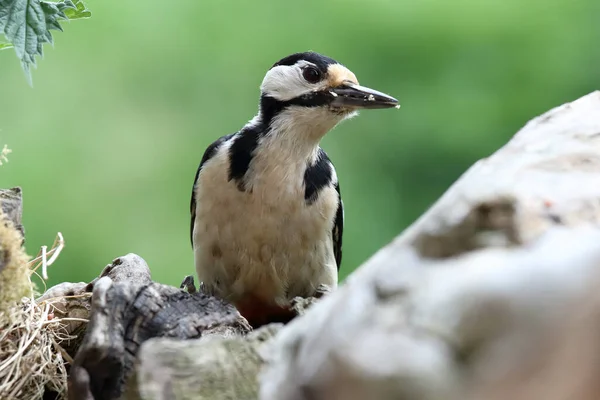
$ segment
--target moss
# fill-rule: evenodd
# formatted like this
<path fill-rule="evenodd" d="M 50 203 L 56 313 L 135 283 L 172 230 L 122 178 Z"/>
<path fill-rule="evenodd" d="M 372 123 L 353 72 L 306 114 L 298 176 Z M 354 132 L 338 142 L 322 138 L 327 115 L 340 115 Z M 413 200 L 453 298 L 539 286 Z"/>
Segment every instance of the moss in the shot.
<path fill-rule="evenodd" d="M 28 263 L 30 259 L 22 247 L 22 236 L 12 223 L 4 218 L 4 214 L 0 210 L 0 263 L 4 264 L 4 268 L 0 272 L 0 315 L 4 314 L 25 296 L 31 296 L 33 288 L 29 278 L 30 274 Z"/>

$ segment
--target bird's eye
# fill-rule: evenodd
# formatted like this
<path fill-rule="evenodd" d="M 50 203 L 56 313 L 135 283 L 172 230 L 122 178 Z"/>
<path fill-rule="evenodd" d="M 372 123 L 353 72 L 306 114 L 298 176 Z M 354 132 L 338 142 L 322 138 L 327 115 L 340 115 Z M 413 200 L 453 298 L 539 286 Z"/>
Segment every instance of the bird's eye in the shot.
<path fill-rule="evenodd" d="M 310 83 L 316 83 L 320 81 L 321 77 L 321 72 L 317 69 L 313 67 L 308 67 L 303 70 L 303 76 L 306 81 Z"/>

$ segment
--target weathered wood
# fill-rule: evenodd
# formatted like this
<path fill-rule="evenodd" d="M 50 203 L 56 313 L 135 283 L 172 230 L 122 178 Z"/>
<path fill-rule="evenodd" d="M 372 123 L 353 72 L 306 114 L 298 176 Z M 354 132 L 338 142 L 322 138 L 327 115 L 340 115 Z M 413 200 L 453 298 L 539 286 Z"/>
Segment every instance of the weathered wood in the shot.
<path fill-rule="evenodd" d="M 587 293 L 569 307 L 568 316 L 551 330 L 547 330 L 537 337 L 541 343 L 536 343 L 535 351 L 525 351 L 520 363 L 515 363 L 510 370 L 496 380 L 487 381 L 483 379 L 475 380 L 468 390 L 467 400 L 509 400 L 598 400 L 600 396 L 600 362 L 600 342 L 597 337 L 600 330 L 600 294 L 597 289 L 600 282 L 596 280 Z"/>
<path fill-rule="evenodd" d="M 9 189 L 0 189 L 0 205 L 3 218 L 11 222 L 16 229 L 20 232 L 23 238 L 23 244 L 24 242 L 24 228 L 22 224 L 22 191 L 20 187 L 17 187 Z M 5 252 L 0 245 L 0 271 L 2 271 L 9 262 L 10 255 Z"/>
<path fill-rule="evenodd" d="M 92 309 L 86 335 L 80 347 L 71 370 L 69 399 L 75 400 L 91 398 L 98 400 L 119 398 L 124 389 L 124 385 L 132 370 L 140 345 L 151 338 L 164 337 L 183 339 L 199 338 L 208 332 L 223 332 L 243 334 L 251 329 L 233 306 L 202 293 L 188 294 L 179 289 L 150 281 L 150 272 L 144 260 L 132 253 L 116 260 L 104 270 L 100 278 L 93 282 Z"/>
<path fill-rule="evenodd" d="M 201 339 L 182 341 L 178 339 L 150 339 L 143 343 L 138 354 L 134 377 L 128 381 L 123 398 L 129 400 L 177 399 L 222 400 L 255 400 L 258 395 L 258 373 L 263 364 L 262 352 L 283 325 L 275 322 L 247 335 L 242 335 L 239 329 L 231 325 L 218 325 L 203 331 Z M 296 315 L 303 315 L 318 299 L 296 297 L 291 304 Z M 189 289 L 193 287 L 193 279 L 187 277 L 181 285 Z M 330 289 L 326 287 L 320 287 L 318 291 L 321 295 L 328 293 Z"/>
<path fill-rule="evenodd" d="M 73 336 L 75 338 L 59 343 L 67 352 L 71 357 L 75 357 L 77 351 L 85 335 L 87 324 L 85 321 L 89 319 L 91 308 L 91 292 L 92 286 L 84 282 L 74 283 L 65 282 L 52 287 L 45 292 L 36 302 L 40 304 L 47 302 L 52 304 L 54 317 L 64 319 L 65 321 L 63 326 L 68 336 Z"/>
<path fill-rule="evenodd" d="M 262 364 L 260 353 L 263 347 L 281 328 L 282 324 L 273 324 L 252 332 L 245 337 L 235 336 L 225 338 L 213 335 L 194 340 L 185 341 L 161 338 L 148 340 L 141 347 L 136 368 L 135 378 L 130 382 L 125 399 L 132 400 L 192 399 L 203 400 L 255 400 L 258 395 L 257 377 Z"/>
<path fill-rule="evenodd" d="M 22 224 L 22 191 L 20 187 L 16 187 L 9 189 L 0 189 L 0 203 L 3 213 L 14 225 L 21 233 L 24 237 L 24 228 Z"/>
<path fill-rule="evenodd" d="M 572 103 L 561 106 L 531 121 L 494 155 L 477 163 L 462 176 L 430 210 L 390 244 L 382 249 L 350 276 L 343 286 L 310 309 L 305 315 L 283 328 L 269 351 L 269 362 L 261 381 L 261 400 L 344 399 L 443 399 L 488 398 L 474 388 L 500 387 L 512 371 L 522 371 L 530 359 L 547 351 L 547 334 L 558 331 L 586 293 L 600 282 L 600 92 L 595 92 Z M 547 376 L 543 384 L 550 388 L 561 376 Z M 542 396 L 527 399 L 548 399 Z"/>

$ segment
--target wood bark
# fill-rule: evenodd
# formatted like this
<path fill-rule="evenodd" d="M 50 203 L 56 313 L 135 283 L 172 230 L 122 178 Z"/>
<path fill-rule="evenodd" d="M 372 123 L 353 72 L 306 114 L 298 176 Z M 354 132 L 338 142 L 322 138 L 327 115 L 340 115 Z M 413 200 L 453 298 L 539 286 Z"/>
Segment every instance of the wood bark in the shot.
<path fill-rule="evenodd" d="M 11 222 L 14 226 L 21 234 L 24 242 L 24 228 L 22 224 L 22 191 L 20 187 L 16 187 L 9 189 L 0 189 L 0 205 L 2 213 L 4 219 Z M 0 273 L 9 262 L 8 258 L 10 256 L 0 247 Z"/>
<path fill-rule="evenodd" d="M 134 378 L 128 384 L 128 392 L 126 398 L 131 400 L 154 399 L 236 400 L 257 399 L 258 393 L 257 376 L 263 364 L 261 353 L 264 346 L 281 328 L 282 324 L 272 324 L 249 333 L 247 336 L 214 334 L 194 340 L 184 341 L 168 338 L 152 339 L 144 343 L 140 350 Z"/>
<path fill-rule="evenodd" d="M 17 187 L 9 189 L 0 189 L 0 203 L 2 211 L 6 218 L 12 222 L 17 230 L 19 230 L 24 237 L 24 229 L 22 223 L 22 191 L 20 187 Z"/>
<path fill-rule="evenodd" d="M 90 284 L 93 292 L 91 313 L 87 331 L 72 366 L 69 381 L 69 400 L 92 399 L 99 400 L 120 398 L 125 388 L 125 383 L 131 374 L 140 345 L 149 339 L 163 337 L 186 339 L 198 338 L 212 332 L 218 332 L 225 335 L 239 335 L 247 333 L 251 328 L 233 306 L 200 292 L 189 294 L 177 288 L 152 282 L 149 269 L 144 260 L 136 255 L 130 254 L 117 259 L 104 270 L 99 278 Z"/>

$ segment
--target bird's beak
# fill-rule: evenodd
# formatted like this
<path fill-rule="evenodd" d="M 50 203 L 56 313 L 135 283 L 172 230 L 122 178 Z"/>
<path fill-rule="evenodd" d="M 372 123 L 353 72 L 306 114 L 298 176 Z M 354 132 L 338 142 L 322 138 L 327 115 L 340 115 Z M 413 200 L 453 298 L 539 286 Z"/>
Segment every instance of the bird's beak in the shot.
<path fill-rule="evenodd" d="M 334 98 L 330 104 L 332 107 L 364 109 L 374 109 L 399 107 L 398 100 L 384 93 L 365 87 L 359 85 L 352 82 L 346 81 L 340 86 L 330 89 L 330 92 Z"/>

